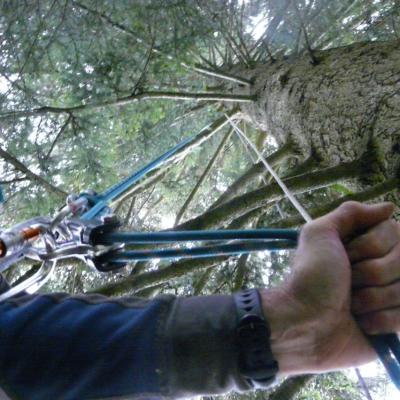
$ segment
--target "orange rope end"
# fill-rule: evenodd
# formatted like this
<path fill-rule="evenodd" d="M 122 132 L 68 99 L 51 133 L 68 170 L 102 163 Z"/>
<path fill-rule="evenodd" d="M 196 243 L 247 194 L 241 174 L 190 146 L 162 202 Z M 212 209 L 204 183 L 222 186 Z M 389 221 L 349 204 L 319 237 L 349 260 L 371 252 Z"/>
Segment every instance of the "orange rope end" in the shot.
<path fill-rule="evenodd" d="M 26 240 L 37 238 L 40 234 L 41 233 L 40 228 L 26 228 L 28 229 L 24 229 L 21 234 L 22 234 L 23 238 Z"/>

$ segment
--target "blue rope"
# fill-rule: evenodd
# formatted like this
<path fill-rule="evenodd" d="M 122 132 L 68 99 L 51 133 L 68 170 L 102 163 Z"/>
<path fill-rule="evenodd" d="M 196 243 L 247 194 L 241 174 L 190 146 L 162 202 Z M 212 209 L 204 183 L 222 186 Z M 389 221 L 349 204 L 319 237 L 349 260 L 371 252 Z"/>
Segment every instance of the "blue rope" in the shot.
<path fill-rule="evenodd" d="M 5 202 L 5 199 L 1 185 L 0 186 L 0 205 Z"/>
<path fill-rule="evenodd" d="M 190 248 L 140 250 L 136 251 L 117 251 L 113 253 L 108 253 L 107 255 L 100 257 L 102 261 L 110 261 L 114 264 L 125 264 L 134 261 L 144 261 L 152 259 L 174 260 L 175 259 L 186 259 L 203 258 L 221 256 L 247 254 L 256 251 L 277 251 L 285 249 L 290 249 L 296 247 L 296 242 L 289 240 L 272 240 L 270 241 L 255 241 L 239 242 L 228 244 L 224 244 L 212 246 L 206 246 Z"/>
<path fill-rule="evenodd" d="M 106 190 L 103 194 L 97 196 L 96 203 L 90 210 L 83 214 L 81 218 L 85 220 L 90 220 L 100 215 L 105 208 L 107 208 L 109 202 L 113 200 L 129 189 L 146 174 L 160 166 L 164 162 L 170 158 L 189 143 L 195 139 L 195 137 L 191 137 L 184 140 L 171 149 L 166 152 L 159 157 L 120 182 Z"/>
<path fill-rule="evenodd" d="M 260 240 L 271 239 L 285 239 L 293 241 L 296 247 L 298 236 L 298 231 L 291 229 L 252 229 L 250 230 L 220 230 L 198 231 L 175 231 L 153 232 L 118 232 L 106 233 L 95 239 L 95 244 L 106 244 L 123 243 L 127 244 L 162 243 L 175 243 L 185 241 L 204 241 L 227 240 L 252 240 L 256 239 Z"/>
<path fill-rule="evenodd" d="M 386 335 L 368 336 L 369 341 L 378 355 L 381 361 L 395 386 L 400 390 L 400 355 L 398 351 L 400 346 L 399 340 L 396 334 Z M 389 352 L 392 348 L 393 353 Z"/>

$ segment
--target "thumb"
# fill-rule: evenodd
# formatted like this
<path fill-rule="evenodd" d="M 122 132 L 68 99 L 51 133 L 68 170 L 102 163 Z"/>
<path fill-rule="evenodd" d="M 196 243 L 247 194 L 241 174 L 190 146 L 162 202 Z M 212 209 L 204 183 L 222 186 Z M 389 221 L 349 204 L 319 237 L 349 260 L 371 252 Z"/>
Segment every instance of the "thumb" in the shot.
<path fill-rule="evenodd" d="M 369 205 L 351 201 L 343 203 L 342 205 L 332 212 L 323 217 L 325 223 L 333 227 L 338 233 L 341 239 L 345 239 L 347 237 L 364 231 L 372 227 L 389 218 L 393 214 L 394 206 L 391 202 L 384 202 L 372 205 Z"/>

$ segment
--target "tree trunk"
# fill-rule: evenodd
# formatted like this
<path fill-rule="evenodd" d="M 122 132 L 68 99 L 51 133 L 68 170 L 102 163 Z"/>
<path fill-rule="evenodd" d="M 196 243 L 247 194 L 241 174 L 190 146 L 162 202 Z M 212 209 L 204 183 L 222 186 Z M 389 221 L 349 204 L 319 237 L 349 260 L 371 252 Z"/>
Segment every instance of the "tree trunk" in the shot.
<path fill-rule="evenodd" d="M 275 137 L 280 145 L 292 140 L 301 150 L 305 159 L 314 153 L 324 166 L 332 166 L 357 159 L 368 150 L 373 149 L 377 154 L 374 172 L 366 183 L 375 183 L 397 175 L 399 171 L 400 153 L 400 40 L 391 42 L 356 43 L 351 46 L 315 52 L 317 64 L 312 66 L 309 56 L 282 59 L 272 63 L 257 66 L 252 73 L 254 77 L 254 93 L 257 97 L 256 104 L 242 105 L 242 110 L 248 119 Z"/>

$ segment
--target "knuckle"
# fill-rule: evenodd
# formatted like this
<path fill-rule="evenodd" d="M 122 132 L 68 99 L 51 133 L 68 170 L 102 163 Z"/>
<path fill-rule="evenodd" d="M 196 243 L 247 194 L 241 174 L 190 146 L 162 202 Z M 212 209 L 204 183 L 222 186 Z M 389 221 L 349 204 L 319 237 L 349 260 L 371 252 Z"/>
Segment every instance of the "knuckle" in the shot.
<path fill-rule="evenodd" d="M 394 228 L 396 232 L 397 237 L 400 238 L 400 222 L 398 222 L 392 219 L 393 220 L 391 220 L 394 225 Z"/>
<path fill-rule="evenodd" d="M 359 209 L 360 205 L 360 203 L 353 201 L 349 201 L 342 203 L 340 207 L 341 211 L 349 214 L 353 213 Z"/>
<path fill-rule="evenodd" d="M 393 284 L 386 287 L 385 299 L 392 305 L 396 306 L 400 305 L 399 303 L 400 299 L 400 291 L 399 293 L 400 287 L 400 282 L 397 282 Z"/>
<path fill-rule="evenodd" d="M 393 257 L 393 259 L 399 259 L 400 257 L 400 242 L 398 243 L 394 246 L 394 247 L 391 252 L 391 257 Z M 400 261 L 399 263 L 399 270 L 400 268 Z"/>
<path fill-rule="evenodd" d="M 377 233 L 376 238 L 386 242 L 386 247 L 388 247 L 388 251 L 391 248 L 399 241 L 400 237 L 400 228 L 398 224 L 395 220 L 386 220 L 379 226 L 380 228 Z"/>
<path fill-rule="evenodd" d="M 360 312 L 367 312 L 371 311 L 376 307 L 379 300 L 375 289 L 373 288 L 365 288 L 367 289 L 362 289 L 358 292 L 357 297 Z"/>
<path fill-rule="evenodd" d="M 389 333 L 396 332 L 400 331 L 400 309 L 392 310 L 386 310 L 369 314 L 370 315 L 362 316 L 359 320 L 365 332 L 372 335 L 377 334 L 384 334 Z"/>
<path fill-rule="evenodd" d="M 367 334 L 371 335 L 375 334 L 379 332 L 379 324 L 377 324 L 376 319 L 375 317 L 369 316 L 370 317 L 365 317 L 360 320 L 361 324 L 364 330 Z"/>
<path fill-rule="evenodd" d="M 366 235 L 366 240 L 364 244 L 365 248 L 365 251 L 369 252 L 367 253 L 369 254 L 376 255 L 380 255 L 384 249 L 383 242 L 379 239 L 379 235 L 375 232 L 371 232 Z"/>
<path fill-rule="evenodd" d="M 381 297 L 378 292 L 375 288 L 370 288 L 366 290 L 365 299 L 366 306 L 368 306 L 371 310 L 375 309 L 380 306 L 381 301 Z"/>
<path fill-rule="evenodd" d="M 394 234 L 398 237 L 400 237 L 400 224 L 396 221 L 393 219 L 389 219 L 391 220 L 387 220 L 388 227 L 389 227 Z"/>
<path fill-rule="evenodd" d="M 392 323 L 392 319 L 390 314 L 386 311 L 382 311 L 373 314 L 367 318 L 367 322 L 366 327 L 367 333 L 372 334 L 387 332 L 390 330 Z"/>
<path fill-rule="evenodd" d="M 380 261 L 378 260 L 372 260 L 374 261 L 367 262 L 365 265 L 363 273 L 365 274 L 366 281 L 371 285 L 383 285 L 385 282 L 385 278 L 383 269 Z"/>
<path fill-rule="evenodd" d="M 315 236 L 319 234 L 321 232 L 321 228 L 320 224 L 316 221 L 315 221 L 305 224 L 301 230 L 301 235 L 306 238 L 310 238 Z"/>

